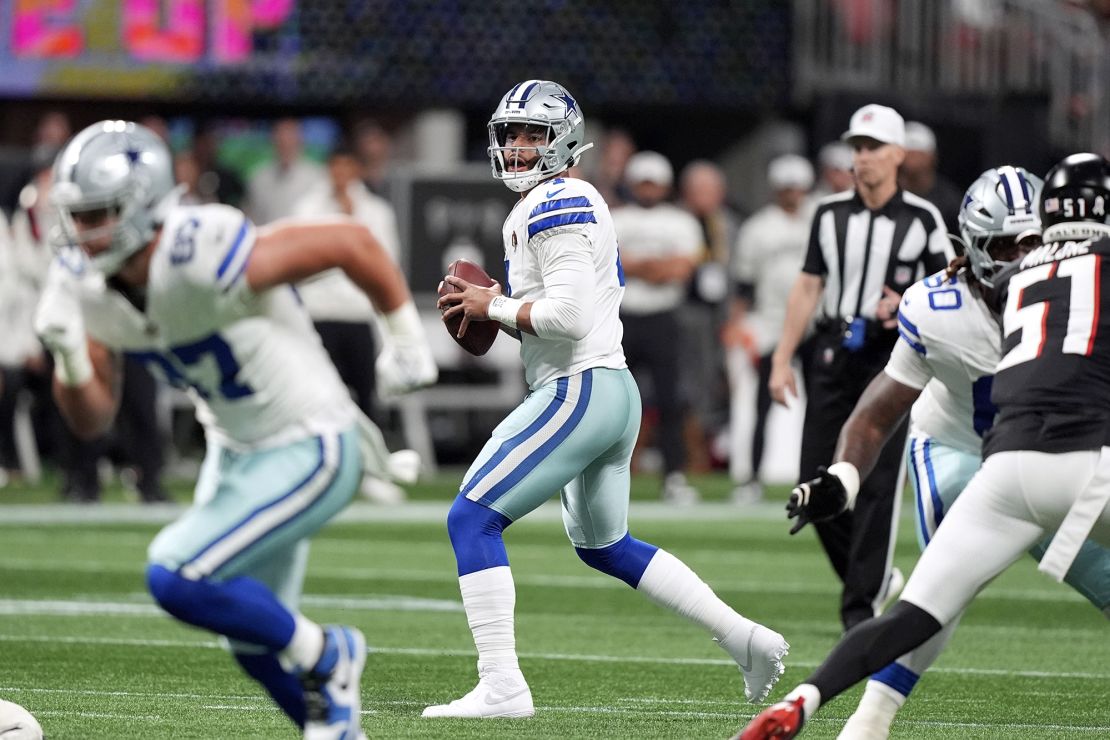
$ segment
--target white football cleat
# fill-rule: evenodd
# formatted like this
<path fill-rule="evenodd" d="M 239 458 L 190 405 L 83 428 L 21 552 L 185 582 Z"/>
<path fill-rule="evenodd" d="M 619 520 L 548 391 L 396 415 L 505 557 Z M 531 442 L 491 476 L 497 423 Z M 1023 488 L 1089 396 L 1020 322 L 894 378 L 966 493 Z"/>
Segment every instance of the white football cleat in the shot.
<path fill-rule="evenodd" d="M 752 703 L 760 703 L 765 700 L 785 670 L 783 660 L 789 650 L 789 645 L 782 635 L 761 625 L 752 623 L 752 627 L 735 629 L 718 642 L 729 653 L 736 662 L 744 678 L 746 699 Z"/>
<path fill-rule="evenodd" d="M 360 678 L 365 664 L 367 653 L 365 638 L 357 628 L 343 626 L 328 626 L 324 628 L 325 638 L 323 654 L 315 667 L 301 676 L 307 713 L 303 740 L 360 740 L 364 737 L 360 727 Z"/>
<path fill-rule="evenodd" d="M 505 672 L 496 672 L 492 671 L 480 672 L 479 684 L 466 695 L 445 705 L 434 705 L 425 708 L 421 716 L 427 718 L 525 718 L 534 716 L 534 708 L 531 693 L 521 671 L 518 669 Z"/>

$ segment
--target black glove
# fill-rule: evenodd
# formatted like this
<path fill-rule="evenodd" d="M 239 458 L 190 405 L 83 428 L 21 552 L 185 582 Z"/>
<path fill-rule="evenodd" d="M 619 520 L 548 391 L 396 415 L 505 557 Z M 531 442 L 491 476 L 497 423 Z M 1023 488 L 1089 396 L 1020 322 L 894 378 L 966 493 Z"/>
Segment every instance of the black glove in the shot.
<path fill-rule="evenodd" d="M 810 522 L 822 522 L 831 519 L 845 511 L 847 507 L 847 492 L 839 477 L 829 472 L 824 465 L 818 468 L 818 477 L 799 485 L 792 490 L 786 509 L 788 518 L 798 520 L 790 530 L 791 535 L 795 534 Z"/>

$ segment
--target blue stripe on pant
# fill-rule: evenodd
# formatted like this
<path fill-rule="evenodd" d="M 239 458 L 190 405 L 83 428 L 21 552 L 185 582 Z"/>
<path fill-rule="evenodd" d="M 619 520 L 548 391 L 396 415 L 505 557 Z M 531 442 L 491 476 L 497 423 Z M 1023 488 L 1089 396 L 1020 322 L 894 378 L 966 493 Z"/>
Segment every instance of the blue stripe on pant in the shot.
<path fill-rule="evenodd" d="M 501 443 L 498 449 L 478 471 L 464 483 L 461 493 L 469 499 L 487 505 L 492 504 L 517 485 L 557 448 L 577 427 L 590 403 L 593 381 L 593 370 L 587 370 L 577 376 L 557 379 L 554 397 L 540 415 L 523 430 Z"/>
<path fill-rule="evenodd" d="M 149 560 L 191 578 L 208 577 L 224 578 L 261 569 L 277 555 L 285 553 L 312 534 L 350 502 L 361 480 L 361 461 L 354 429 L 338 433 L 331 433 L 276 448 L 239 454 L 213 448 L 208 454 L 218 456 L 218 462 L 206 461 L 206 474 L 198 484 L 198 503 L 160 533 L 150 547 Z M 205 500 L 202 489 L 212 487 L 215 493 Z"/>

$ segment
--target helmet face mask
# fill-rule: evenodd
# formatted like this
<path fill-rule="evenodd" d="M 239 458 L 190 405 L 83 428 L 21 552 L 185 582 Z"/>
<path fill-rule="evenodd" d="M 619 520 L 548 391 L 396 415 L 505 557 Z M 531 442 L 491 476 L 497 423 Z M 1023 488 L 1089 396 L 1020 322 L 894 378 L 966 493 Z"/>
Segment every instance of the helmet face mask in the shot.
<path fill-rule="evenodd" d="M 126 121 L 103 121 L 81 131 L 64 147 L 55 162 L 51 199 L 59 214 L 59 233 L 54 236 L 59 245 L 77 245 L 88 253 L 93 267 L 108 276 L 117 273 L 132 255 L 149 243 L 163 219 L 165 209 L 175 192 L 171 156 L 165 143 L 148 128 Z"/>
<path fill-rule="evenodd" d="M 584 143 L 585 122 L 577 103 L 563 87 L 553 82 L 538 80 L 528 80 L 515 86 L 503 97 L 488 124 L 489 142 L 487 153 L 490 158 L 493 176 L 515 192 L 525 192 L 577 163 L 581 154 L 593 145 Z M 508 136 L 514 124 L 523 125 L 525 134 L 543 132 L 543 144 L 535 144 L 506 146 Z M 515 170 L 513 163 L 530 159 L 535 152 L 534 166 L 526 170 Z"/>
<path fill-rule="evenodd" d="M 985 171 L 967 190 L 958 217 L 961 241 L 968 259 L 969 266 L 977 281 L 989 288 L 993 286 L 993 277 L 1002 266 L 1021 256 L 1024 250 L 1031 247 L 1035 237 L 1039 238 L 1041 224 L 1037 211 L 1043 181 L 1021 168 L 1004 166 Z"/>

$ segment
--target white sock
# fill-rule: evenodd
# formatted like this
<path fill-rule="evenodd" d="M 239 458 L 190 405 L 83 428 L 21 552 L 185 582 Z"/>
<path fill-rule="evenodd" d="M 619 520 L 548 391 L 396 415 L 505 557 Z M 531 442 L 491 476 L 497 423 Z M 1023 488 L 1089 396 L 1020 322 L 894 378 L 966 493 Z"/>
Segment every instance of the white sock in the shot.
<path fill-rule="evenodd" d="M 807 720 L 815 714 L 821 703 L 821 695 L 817 687 L 811 684 L 801 684 L 791 691 L 784 697 L 784 701 L 792 701 L 800 696 L 804 698 L 802 709 L 804 718 Z"/>
<path fill-rule="evenodd" d="M 739 614 L 725 603 L 687 566 L 665 550 L 659 549 L 652 557 L 636 588 L 656 603 L 693 621 L 709 631 L 716 640 L 721 641 L 732 631 L 740 627 L 746 635 L 754 623 Z"/>
<path fill-rule="evenodd" d="M 888 728 L 892 723 L 896 713 L 904 704 L 907 697 L 884 683 L 874 680 L 869 680 L 866 685 L 865 691 L 853 716 L 858 715 L 871 721 L 883 721 Z"/>
<path fill-rule="evenodd" d="M 510 568 L 506 566 L 499 566 L 460 576 L 459 583 L 464 607 L 478 653 L 479 671 L 490 670 L 502 672 L 520 669 L 515 649 L 515 625 L 514 620 L 515 598 L 515 587 Z"/>
<path fill-rule="evenodd" d="M 298 613 L 294 613 L 295 629 L 291 642 L 278 654 L 279 661 L 286 670 L 297 673 L 302 673 L 311 669 L 316 665 L 322 655 L 324 644 L 324 634 L 322 628 L 317 624 Z"/>

